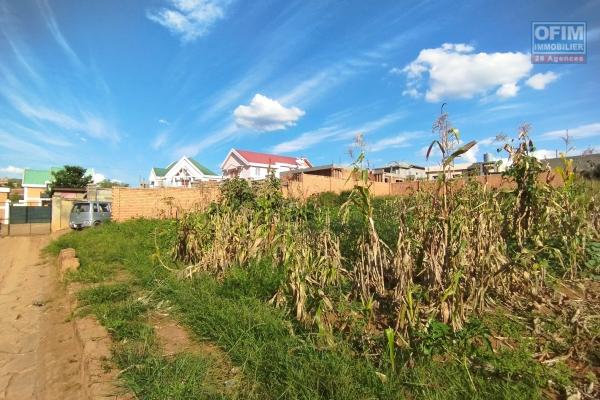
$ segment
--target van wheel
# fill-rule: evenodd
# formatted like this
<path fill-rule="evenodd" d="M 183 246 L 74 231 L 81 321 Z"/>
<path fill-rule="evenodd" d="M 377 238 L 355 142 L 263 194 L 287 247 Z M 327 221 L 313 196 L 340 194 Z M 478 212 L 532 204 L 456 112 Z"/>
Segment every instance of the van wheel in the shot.
<path fill-rule="evenodd" d="M 99 221 L 95 221 L 93 225 L 95 226 L 99 226 L 101 222 Z"/>

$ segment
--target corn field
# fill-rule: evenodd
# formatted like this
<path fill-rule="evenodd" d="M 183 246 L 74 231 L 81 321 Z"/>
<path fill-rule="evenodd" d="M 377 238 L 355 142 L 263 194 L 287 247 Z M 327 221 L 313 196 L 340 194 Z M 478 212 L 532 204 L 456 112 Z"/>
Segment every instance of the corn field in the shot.
<path fill-rule="evenodd" d="M 438 191 L 417 191 L 412 196 L 375 200 L 369 194 L 367 180 L 351 192 L 341 207 L 325 206 L 316 198 L 303 202 L 283 199 L 275 177 L 251 188 L 246 181 L 234 180 L 225 183 L 223 199 L 205 212 L 186 214 L 177 221 L 177 235 L 171 255 L 184 266 L 179 272 L 182 277 L 193 279 L 203 272 L 223 278 L 233 266 L 246 267 L 258 262 L 266 262 L 285 271 L 285 279 L 270 301 L 288 312 L 304 327 L 317 330 L 325 343 L 333 343 L 335 336 L 345 336 L 360 349 L 381 354 L 387 351 L 380 343 L 383 334 L 398 348 L 410 348 L 422 332 L 434 321 L 445 323 L 457 332 L 473 317 L 498 304 L 511 308 L 522 308 L 552 289 L 546 283 L 549 274 L 571 279 L 579 277 L 585 264 L 589 244 L 599 240 L 600 204 L 597 196 L 587 191 L 566 160 L 563 170 L 554 172 L 561 175 L 564 185 L 557 188 L 538 178 L 546 168 L 531 155 L 534 149 L 525 125 L 514 141 L 503 146 L 512 163 L 505 176 L 517 185 L 513 190 L 491 190 L 476 181 L 459 182 L 445 178 L 455 159 L 468 150 L 473 142 L 454 151 L 452 141 L 458 142 L 458 133 L 442 119 L 435 125 L 442 139 L 431 144 L 440 146 L 445 173 L 438 181 Z M 358 176 L 365 176 L 363 151 L 353 165 Z M 382 203 L 386 212 L 383 222 L 374 217 Z"/>

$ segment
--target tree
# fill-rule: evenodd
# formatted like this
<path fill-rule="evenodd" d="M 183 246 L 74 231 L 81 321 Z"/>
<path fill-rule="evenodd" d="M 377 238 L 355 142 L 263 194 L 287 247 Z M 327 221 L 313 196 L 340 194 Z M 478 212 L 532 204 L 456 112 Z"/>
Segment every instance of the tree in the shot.
<path fill-rule="evenodd" d="M 99 188 L 104 188 L 123 187 L 127 187 L 130 185 L 129 184 L 118 181 L 114 181 L 109 179 L 105 179 L 103 180 L 97 184 Z"/>
<path fill-rule="evenodd" d="M 82 167 L 65 165 L 62 169 L 52 173 L 53 177 L 53 181 L 51 184 L 51 193 L 53 193 L 55 188 L 84 188 L 92 182 L 92 177 L 86 174 L 86 169 Z"/>

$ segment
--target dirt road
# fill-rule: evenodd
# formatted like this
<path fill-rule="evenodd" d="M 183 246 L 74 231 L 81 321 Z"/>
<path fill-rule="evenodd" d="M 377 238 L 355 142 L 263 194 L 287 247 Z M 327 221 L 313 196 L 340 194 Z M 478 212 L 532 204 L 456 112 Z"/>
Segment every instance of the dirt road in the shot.
<path fill-rule="evenodd" d="M 75 336 L 73 326 L 68 320 L 69 314 L 67 302 L 58 285 L 54 268 L 43 261 L 39 251 L 50 242 L 50 236 L 33 236 L 31 237 L 10 237 L 0 238 L 0 399 L 14 400 L 27 399 L 80 399 L 85 398 L 82 387 L 81 347 Z"/>

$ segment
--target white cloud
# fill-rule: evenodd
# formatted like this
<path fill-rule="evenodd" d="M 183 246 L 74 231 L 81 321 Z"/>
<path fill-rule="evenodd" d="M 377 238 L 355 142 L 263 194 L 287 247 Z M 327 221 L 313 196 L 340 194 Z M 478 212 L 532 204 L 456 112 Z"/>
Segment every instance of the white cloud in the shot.
<path fill-rule="evenodd" d="M 163 147 L 167 140 L 168 136 L 167 132 L 162 132 L 157 135 L 152 143 L 152 148 L 156 150 L 162 147 Z"/>
<path fill-rule="evenodd" d="M 51 8 L 47 1 L 48 0 L 41 0 L 39 3 L 42 14 L 45 20 L 46 24 L 52 35 L 55 40 L 67 55 L 68 57 L 77 67 L 82 68 L 83 64 L 77 55 L 70 46 L 69 44 L 62 34 L 54 16 Z"/>
<path fill-rule="evenodd" d="M 419 90 L 413 87 L 414 88 L 409 88 L 403 91 L 402 94 L 402 95 L 407 96 L 414 98 L 418 98 L 422 96 L 422 95 L 419 91 Z"/>
<path fill-rule="evenodd" d="M 575 128 L 569 129 L 568 128 L 569 136 L 575 139 L 587 138 L 600 136 L 600 122 L 596 122 L 598 123 L 593 123 L 579 126 Z M 556 130 L 547 132 L 541 135 L 546 138 L 560 138 L 566 135 L 566 128 L 561 130 Z"/>
<path fill-rule="evenodd" d="M 480 143 L 478 142 L 468 151 L 457 158 L 455 162 L 458 163 L 473 163 L 477 162 L 479 158 L 480 148 Z M 429 157 L 429 160 L 437 161 L 441 159 L 441 152 L 438 145 L 435 143 L 432 147 Z M 421 148 L 419 152 L 423 157 L 427 157 L 427 152 L 430 146 L 428 145 Z M 466 143 L 461 140 L 449 153 L 451 153 L 457 150 Z M 483 141 L 488 142 L 484 139 Z"/>
<path fill-rule="evenodd" d="M 519 86 L 515 83 L 508 83 L 501 85 L 496 92 L 497 95 L 502 98 L 508 98 L 516 96 L 519 90 Z"/>
<path fill-rule="evenodd" d="M 551 71 L 544 73 L 538 73 L 534 75 L 527 79 L 525 83 L 530 87 L 536 90 L 542 90 L 550 83 L 554 81 L 558 78 L 558 74 Z"/>
<path fill-rule="evenodd" d="M 19 97 L 4 92 L 5 95 L 15 108 L 25 116 L 36 120 L 49 122 L 58 127 L 68 130 L 79 132 L 91 137 L 116 141 L 120 139 L 119 133 L 103 119 L 90 113 L 84 112 L 77 118 L 53 109 L 38 105 L 34 105 Z"/>
<path fill-rule="evenodd" d="M 224 10 L 230 1 L 227 0 L 168 0 L 168 6 L 155 11 L 149 11 L 146 16 L 151 20 L 165 27 L 172 33 L 179 36 L 183 42 L 190 42 L 207 34 L 212 25 L 219 20 L 224 18 L 225 14 Z"/>
<path fill-rule="evenodd" d="M 317 130 L 306 132 L 291 140 L 277 144 L 271 148 L 271 151 L 275 153 L 288 153 L 306 149 L 327 139 L 337 135 L 342 132 L 335 127 L 325 127 Z"/>
<path fill-rule="evenodd" d="M 480 145 L 484 146 L 488 146 L 492 144 L 496 141 L 496 138 L 494 137 L 489 137 L 479 140 L 477 140 L 477 144 Z"/>
<path fill-rule="evenodd" d="M 534 151 L 532 155 L 537 158 L 541 160 L 551 158 L 556 158 L 557 154 L 555 150 L 541 149 Z"/>
<path fill-rule="evenodd" d="M 403 73 L 403 69 L 396 67 L 392 67 L 388 72 L 393 75 L 401 75 Z"/>
<path fill-rule="evenodd" d="M 158 123 L 164 125 L 168 125 L 166 126 L 170 125 L 169 121 L 168 121 L 165 119 L 162 118 L 158 120 Z"/>
<path fill-rule="evenodd" d="M 421 50 L 417 58 L 404 67 L 403 71 L 407 76 L 407 88 L 405 94 L 414 96 L 425 78 L 424 74 L 428 74 L 427 87 L 424 98 L 428 101 L 433 102 L 448 98 L 471 98 L 478 95 L 485 95 L 493 90 L 497 90 L 499 95 L 508 96 L 515 95 L 518 89 L 517 82 L 528 75 L 532 67 L 529 55 L 524 53 L 517 52 L 495 53 L 474 53 L 474 47 L 466 44 L 451 44 L 447 43 L 438 48 Z"/>
<path fill-rule="evenodd" d="M 0 168 L 0 175 L 13 176 L 17 176 L 22 175 L 23 171 L 23 168 L 17 167 L 10 165 L 9 166 L 2 168 Z"/>
<path fill-rule="evenodd" d="M 405 147 L 409 147 L 408 140 L 416 133 L 412 133 L 402 133 L 394 136 L 381 139 L 375 142 L 369 146 L 370 152 L 378 152 L 383 150 L 390 149 Z"/>
<path fill-rule="evenodd" d="M 201 151 L 215 144 L 227 142 L 234 138 L 239 132 L 238 128 L 233 122 L 223 128 L 208 135 L 198 142 L 179 147 L 174 151 L 174 155 L 178 158 L 182 156 L 189 156 L 194 157 Z"/>
<path fill-rule="evenodd" d="M 359 132 L 365 134 L 379 129 L 396 121 L 404 116 L 404 112 L 398 112 L 385 115 L 378 119 L 370 121 L 358 127 L 353 128 L 343 127 L 336 125 L 330 126 L 312 131 L 306 132 L 295 138 L 278 144 L 270 149 L 274 152 L 280 152 L 287 153 L 305 149 L 327 140 L 345 140 L 353 138 Z"/>
<path fill-rule="evenodd" d="M 26 137 L 24 141 L 21 138 L 0 130 L 0 148 L 8 149 L 10 154 L 18 155 L 24 158 L 34 159 L 39 162 L 41 160 L 53 162 L 57 162 L 57 153 L 49 150 L 47 146 L 42 146 L 32 143 Z"/>
<path fill-rule="evenodd" d="M 479 153 L 480 151 L 479 144 L 475 144 L 472 148 L 461 156 L 460 158 L 466 162 L 470 163 L 474 163 L 478 161 Z"/>
<path fill-rule="evenodd" d="M 100 173 L 94 173 L 92 177 L 93 181 L 93 183 L 97 183 L 101 182 L 106 179 L 106 176 L 104 174 Z"/>
<path fill-rule="evenodd" d="M 328 90 L 333 86 L 341 81 L 341 79 L 348 71 L 341 68 L 330 67 L 316 73 L 308 79 L 302 81 L 298 84 L 289 92 L 283 96 L 277 98 L 283 103 L 291 104 L 290 103 L 306 102 L 310 100 L 313 100 Z"/>
<path fill-rule="evenodd" d="M 237 125 L 259 131 L 270 131 L 281 130 L 294 125 L 297 120 L 305 114 L 304 111 L 296 107 L 287 108 L 277 101 L 260 94 L 256 94 L 253 98 L 248 106 L 242 105 L 238 106 L 234 111 L 235 120 Z"/>

